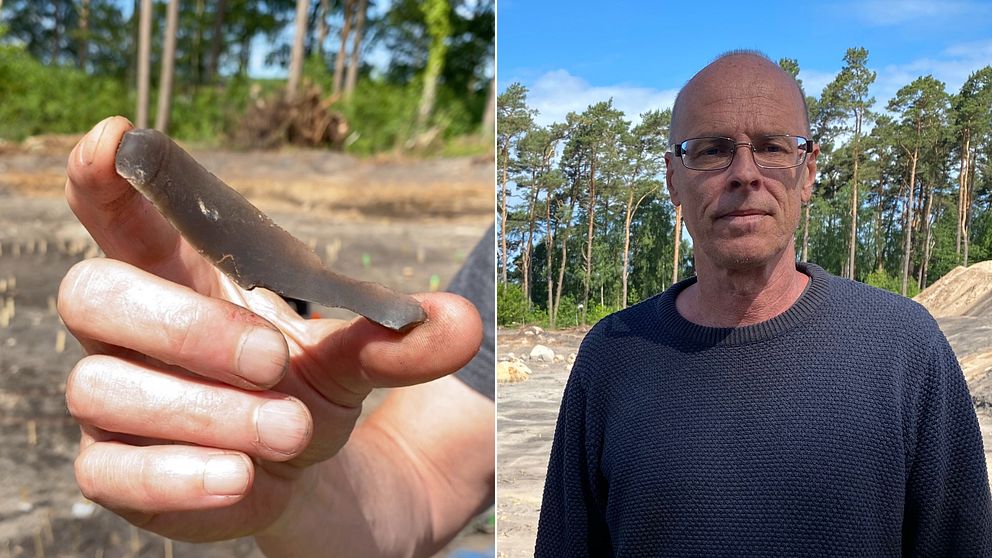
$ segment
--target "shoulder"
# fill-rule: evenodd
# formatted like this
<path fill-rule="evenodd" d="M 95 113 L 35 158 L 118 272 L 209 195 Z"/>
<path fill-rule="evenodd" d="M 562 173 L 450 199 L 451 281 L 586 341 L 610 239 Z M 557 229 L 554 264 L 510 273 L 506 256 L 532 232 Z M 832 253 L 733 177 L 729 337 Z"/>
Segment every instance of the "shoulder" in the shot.
<path fill-rule="evenodd" d="M 916 301 L 896 293 L 881 289 L 859 282 L 834 276 L 812 264 L 808 264 L 809 272 L 826 274 L 828 287 L 828 307 L 831 313 L 853 324 L 880 328 L 884 331 L 897 331 L 919 335 L 941 335 L 937 323 L 927 309 Z"/>
<path fill-rule="evenodd" d="M 571 373 L 577 380 L 590 385 L 609 381 L 609 377 L 618 374 L 623 374 L 632 360 L 636 361 L 645 357 L 645 351 L 654 345 L 654 339 L 662 328 L 658 307 L 663 293 L 602 318 L 593 326 L 583 339 Z"/>
<path fill-rule="evenodd" d="M 586 335 L 582 343 L 582 350 L 586 351 L 593 350 L 601 351 L 627 344 L 634 338 L 639 338 L 649 332 L 656 330 L 659 324 L 659 311 L 662 298 L 667 295 L 667 291 L 608 315 L 597 322 Z"/>

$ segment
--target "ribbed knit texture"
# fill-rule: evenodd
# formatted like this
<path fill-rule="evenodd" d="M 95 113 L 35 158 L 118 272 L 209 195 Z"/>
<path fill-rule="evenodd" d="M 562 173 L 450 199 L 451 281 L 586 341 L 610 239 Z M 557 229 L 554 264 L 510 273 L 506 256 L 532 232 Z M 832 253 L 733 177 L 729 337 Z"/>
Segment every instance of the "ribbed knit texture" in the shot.
<path fill-rule="evenodd" d="M 675 297 L 695 279 L 683 281 L 666 292 L 600 321 L 585 338 L 565 389 L 548 470 L 536 549 L 538 557 L 625 556 L 637 557 L 692 556 L 992 556 L 992 507 L 980 432 L 964 378 L 951 349 L 927 310 L 908 299 L 830 275 L 815 265 L 798 266 L 813 279 L 799 300 L 786 312 L 763 323 L 741 328 L 707 328 L 686 321 L 676 310 Z"/>

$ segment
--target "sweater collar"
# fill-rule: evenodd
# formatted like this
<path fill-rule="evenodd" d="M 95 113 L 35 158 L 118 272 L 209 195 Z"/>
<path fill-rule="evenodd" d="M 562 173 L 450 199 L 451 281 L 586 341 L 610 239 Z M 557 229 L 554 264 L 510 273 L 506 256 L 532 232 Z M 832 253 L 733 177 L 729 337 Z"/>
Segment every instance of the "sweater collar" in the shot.
<path fill-rule="evenodd" d="M 693 323 L 683 317 L 677 310 L 675 301 L 680 292 L 697 281 L 696 276 L 686 279 L 670 287 L 658 298 L 657 309 L 662 324 L 668 334 L 690 343 L 708 345 L 744 345 L 764 341 L 775 337 L 799 325 L 806 323 L 825 300 L 829 291 L 829 274 L 817 265 L 809 263 L 797 263 L 796 269 L 810 277 L 810 281 L 802 294 L 791 307 L 784 312 L 766 321 L 747 326 L 726 328 L 707 327 Z"/>

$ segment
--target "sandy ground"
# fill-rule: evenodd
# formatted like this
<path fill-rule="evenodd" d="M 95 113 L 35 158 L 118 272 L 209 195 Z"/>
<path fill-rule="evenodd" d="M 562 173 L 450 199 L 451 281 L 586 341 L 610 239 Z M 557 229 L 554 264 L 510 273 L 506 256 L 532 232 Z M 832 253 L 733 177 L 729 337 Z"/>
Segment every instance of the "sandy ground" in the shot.
<path fill-rule="evenodd" d="M 519 383 L 499 384 L 497 392 L 497 556 L 501 558 L 521 558 L 533 555 L 533 551 L 547 465 L 562 394 L 569 375 L 568 355 L 576 353 L 585 330 L 573 330 L 542 332 L 531 327 L 498 330 L 498 360 L 529 355 L 535 344 L 543 344 L 565 358 L 565 362 L 544 363 L 524 360 L 532 372 L 528 380 Z M 968 375 L 971 370 L 969 384 L 972 390 L 983 435 L 986 459 L 992 484 L 992 398 L 990 364 L 978 362 L 992 344 L 992 320 L 965 317 L 938 320 Z"/>
<path fill-rule="evenodd" d="M 497 391 L 497 544 L 499 557 L 517 557 L 532 556 L 546 470 L 563 389 L 568 378 L 569 366 L 566 362 L 545 363 L 528 361 L 527 366 L 533 371 L 529 379 L 521 383 L 499 384 Z M 555 354 L 566 356 L 576 353 L 584 333 L 580 330 L 539 333 L 533 328 L 511 329 L 499 328 L 497 334 L 499 359 L 527 356 L 535 344 L 542 344 L 554 350 Z"/>
<path fill-rule="evenodd" d="M 53 308 L 60 278 L 73 263 L 99 253 L 62 200 L 65 158 L 75 138 L 56 138 L 36 148 L 0 148 L 0 305 L 11 304 L 16 312 L 8 324 L 0 320 L 0 479 L 0 556 L 161 556 L 236 557 L 261 556 L 250 539 L 203 545 L 173 542 L 137 529 L 82 497 L 73 480 L 72 465 L 78 442 L 78 428 L 67 413 L 64 401 L 65 377 L 82 354 L 77 342 L 65 330 Z M 493 164 L 470 159 L 431 161 L 359 161 L 343 155 L 309 151 L 290 151 L 279 153 L 196 152 L 211 170 L 244 192 L 286 229 L 311 244 L 335 270 L 410 292 L 429 290 L 431 283 L 446 285 L 492 219 Z M 463 556 L 467 550 L 492 556 L 494 538 L 483 517 L 438 556 Z M 346 316 L 347 312 L 316 308 L 324 316 Z M 376 392 L 370 410 L 385 392 Z"/>

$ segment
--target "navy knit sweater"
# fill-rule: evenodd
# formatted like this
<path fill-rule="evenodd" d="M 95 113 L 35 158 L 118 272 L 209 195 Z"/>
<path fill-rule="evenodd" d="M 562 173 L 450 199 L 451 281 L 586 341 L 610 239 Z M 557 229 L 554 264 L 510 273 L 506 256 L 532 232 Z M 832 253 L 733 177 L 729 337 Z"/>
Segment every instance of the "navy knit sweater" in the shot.
<path fill-rule="evenodd" d="M 791 309 L 767 322 L 740 328 L 707 328 L 689 322 L 676 311 L 675 296 L 695 279 L 683 281 L 662 294 L 602 320 L 585 338 L 564 393 L 547 476 L 536 549 L 538 557 L 625 556 L 992 556 L 992 506 L 980 432 L 964 378 L 948 343 L 927 311 L 911 300 L 830 275 L 818 266 L 798 266 L 813 280 Z"/>

